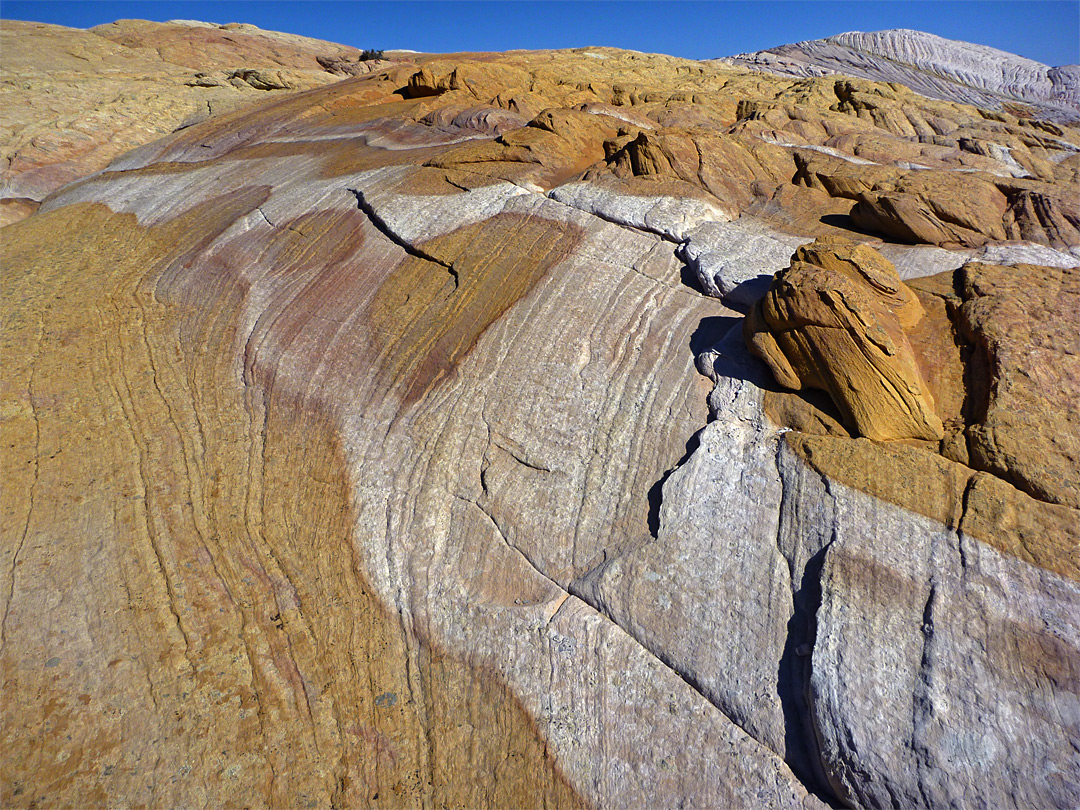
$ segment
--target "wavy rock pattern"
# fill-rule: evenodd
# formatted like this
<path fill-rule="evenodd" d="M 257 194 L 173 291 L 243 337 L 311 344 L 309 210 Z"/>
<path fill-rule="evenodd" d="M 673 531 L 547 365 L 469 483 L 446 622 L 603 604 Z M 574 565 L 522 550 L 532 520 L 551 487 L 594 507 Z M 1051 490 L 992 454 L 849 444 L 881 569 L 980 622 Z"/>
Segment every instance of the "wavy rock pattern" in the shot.
<path fill-rule="evenodd" d="M 768 364 L 779 383 L 796 391 L 809 386 L 827 391 L 855 434 L 882 441 L 901 439 L 942 440 L 944 430 L 904 329 L 913 329 L 925 314 L 915 295 L 898 277 L 892 264 L 871 249 L 835 238 L 826 238 L 797 249 L 788 268 L 777 273 L 767 294 L 752 308 L 744 323 L 744 335 L 750 350 Z"/>
<path fill-rule="evenodd" d="M 123 694 L 126 715 L 172 744 L 146 763 L 130 735 L 90 747 L 99 725 L 86 715 L 71 729 L 85 751 L 78 772 L 118 774 L 93 785 L 76 781 L 69 794 L 75 800 L 145 791 L 163 801 L 247 795 L 288 806 L 299 796 L 356 805 L 384 796 L 500 807 L 546 796 L 561 807 L 582 791 L 586 803 L 635 805 L 658 790 L 703 804 L 752 805 L 767 784 L 773 805 L 798 805 L 805 794 L 782 764 L 616 626 L 566 592 L 572 581 L 618 548 L 648 540 L 647 492 L 705 417 L 701 387 L 660 383 L 695 376 L 687 343 L 703 315 L 723 308 L 680 287 L 674 251 L 655 236 L 625 230 L 508 183 L 434 198 L 393 194 L 395 168 L 322 178 L 322 160 L 267 157 L 257 171 L 243 158 L 166 175 L 151 190 L 138 170 L 88 180 L 9 233 L 17 267 L 35 267 L 32 245 L 61 222 L 101 234 L 51 270 L 59 277 L 80 267 L 84 286 L 67 299 L 80 309 L 99 283 L 115 320 L 78 327 L 75 313 L 54 313 L 67 327 L 67 360 L 49 368 L 85 368 L 80 398 L 60 412 L 38 393 L 60 384 L 39 361 L 11 372 L 27 395 L 21 430 L 35 447 L 62 440 L 56 419 L 114 425 L 56 470 L 86 469 L 77 481 L 99 504 L 69 507 L 89 554 L 99 537 L 129 538 L 147 550 L 124 571 L 72 581 L 139 594 L 164 612 L 111 621 L 104 629 L 51 607 L 47 613 L 66 627 L 62 669 L 89 706 L 116 699 L 103 676 L 136 631 L 146 648 L 113 664 L 147 672 Z M 49 476 L 32 464 L 21 470 L 26 543 L 17 550 L 5 638 L 25 654 L 56 644 L 18 583 L 49 551 L 38 544 L 58 530 L 57 517 L 32 508 Z M 30 751 L 37 743 L 30 714 L 10 724 L 9 751 Z M 173 706 L 204 728 L 202 749 L 186 750 Z M 42 773 L 12 773 L 12 791 L 32 801 Z M 493 784 L 461 794 L 489 755 Z M 127 518 L 106 506 L 126 490 L 138 495 Z M 104 253 L 127 257 L 92 270 L 85 262 Z M 65 352 L 27 322 L 42 351 Z M 19 670 L 8 670 L 8 689 L 30 691 Z M 584 302 L 607 302 L 580 329 Z M 53 724 L 59 710 L 50 703 L 35 723 Z M 311 503 L 327 503 L 314 523 L 302 513 Z M 188 494 L 178 513 L 169 506 L 176 487 Z M 673 742 L 644 748 L 627 742 L 646 737 Z M 33 290 L 50 279 L 36 270 L 26 277 Z M 469 248 L 478 243 L 504 245 L 494 254 Z M 223 779 L 229 792 L 198 787 Z M 177 662 L 161 673 L 158 656 Z"/>
<path fill-rule="evenodd" d="M 0 800 L 5 806 L 127 804 L 304 806 L 693 807 L 1070 806 L 1080 795 L 1073 762 L 1079 653 L 1075 504 L 1067 497 L 1072 448 L 1014 413 L 1073 429 L 1072 332 L 1047 329 L 1038 358 L 1017 348 L 1077 295 L 1071 232 L 1031 226 L 1024 241 L 1007 239 L 1023 194 L 1064 199 L 1079 136 L 922 98 L 885 85 L 776 77 L 657 56 L 593 50 L 422 58 L 193 125 L 117 158 L 106 170 L 60 189 L 4 233 L 4 420 L 0 660 L 5 695 Z M 944 425 L 940 442 L 888 443 L 852 438 L 825 397 L 779 390 L 741 342 L 742 313 L 798 245 L 852 231 L 856 197 L 879 182 L 934 203 L 936 217 L 985 236 L 981 244 L 889 244 L 864 233 L 898 268 L 923 310 L 910 341 Z M 960 222 L 965 192 L 990 187 L 1008 202 L 998 217 Z M 965 151 L 962 137 L 1007 145 L 1023 179 L 1000 150 Z"/>
<path fill-rule="evenodd" d="M 3 146 L 0 150 L 0 226 L 29 214 L 50 191 L 103 168 L 118 155 L 182 127 L 264 100 L 263 94 L 318 87 L 335 80 L 318 58 L 357 59 L 357 49 L 240 24 L 218 25 L 180 21 L 166 23 L 126 20 L 86 30 L 44 24 L 5 20 L 0 34 L 0 74 L 3 78 L 0 94 L 4 110 Z"/>
<path fill-rule="evenodd" d="M 1027 108 L 1050 120 L 1073 121 L 1080 119 L 1080 65 L 1053 67 L 987 46 L 947 39 L 923 32 L 905 29 L 868 32 L 849 32 L 834 36 L 731 57 L 724 61 L 786 75 L 811 77 L 836 73 L 884 82 L 897 82 L 931 98 L 974 105 L 993 110 Z"/>

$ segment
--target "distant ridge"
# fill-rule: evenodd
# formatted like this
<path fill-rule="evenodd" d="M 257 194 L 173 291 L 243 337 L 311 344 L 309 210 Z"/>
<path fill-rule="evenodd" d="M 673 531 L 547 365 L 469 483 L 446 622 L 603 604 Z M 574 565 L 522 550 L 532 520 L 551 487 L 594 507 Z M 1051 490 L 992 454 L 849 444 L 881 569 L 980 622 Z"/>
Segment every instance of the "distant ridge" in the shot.
<path fill-rule="evenodd" d="M 1028 107 L 1036 116 L 1059 121 L 1080 121 L 1080 65 L 1053 67 L 997 49 L 907 29 L 868 32 L 847 32 L 823 39 L 806 41 L 752 53 L 737 54 L 722 61 L 782 75 L 799 76 L 819 76 L 837 73 L 875 80 L 901 83 L 928 97 L 970 104 L 987 109 L 1023 112 L 1016 104 Z"/>

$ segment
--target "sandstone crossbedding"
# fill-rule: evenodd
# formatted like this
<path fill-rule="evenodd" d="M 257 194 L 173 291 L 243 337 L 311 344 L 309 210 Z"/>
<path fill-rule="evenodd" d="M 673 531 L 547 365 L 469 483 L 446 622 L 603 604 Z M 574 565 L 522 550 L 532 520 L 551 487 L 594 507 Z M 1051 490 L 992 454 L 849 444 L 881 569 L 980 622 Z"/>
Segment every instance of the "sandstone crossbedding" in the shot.
<path fill-rule="evenodd" d="M 115 158 L 106 169 L 48 193 L 35 213 L 1 230 L 4 242 L 2 671 L 3 805 L 596 807 L 1070 807 L 1080 800 L 1075 750 L 1080 672 L 1077 334 L 1080 131 L 1068 125 L 925 98 L 902 86 L 844 77 L 785 78 L 720 64 L 592 47 L 588 50 L 421 56 L 193 124 Z M 905 384 L 905 407 L 865 392 L 888 373 Z M 762 363 L 743 342 L 744 324 L 770 346 Z"/>
<path fill-rule="evenodd" d="M 914 329 L 925 314 L 914 293 L 901 281 L 893 265 L 873 250 L 832 236 L 797 249 L 788 268 L 776 274 L 767 295 L 755 304 L 744 322 L 744 335 L 751 351 L 767 363 L 780 384 L 795 391 L 809 386 L 827 391 L 855 434 L 878 440 L 919 439 L 942 440 L 942 423 L 935 411 L 933 398 L 919 368 L 905 329 Z"/>
<path fill-rule="evenodd" d="M 105 167 L 116 156 L 182 127 L 265 99 L 261 93 L 308 89 L 326 84 L 348 73 L 366 72 L 379 63 L 359 62 L 357 49 L 241 24 L 214 25 L 190 21 L 160 23 L 128 19 L 86 30 L 52 25 L 4 20 L 0 26 L 0 140 L 0 225 L 15 221 L 34 209 L 50 191 Z"/>
<path fill-rule="evenodd" d="M 809 76 L 840 74 L 902 84 L 932 98 L 974 104 L 987 109 L 1033 113 L 1038 117 L 1075 122 L 1080 118 L 1080 65 L 1053 67 L 991 47 L 953 40 L 910 29 L 894 29 L 867 33 L 853 32 L 730 57 L 731 62 L 786 75 Z"/>

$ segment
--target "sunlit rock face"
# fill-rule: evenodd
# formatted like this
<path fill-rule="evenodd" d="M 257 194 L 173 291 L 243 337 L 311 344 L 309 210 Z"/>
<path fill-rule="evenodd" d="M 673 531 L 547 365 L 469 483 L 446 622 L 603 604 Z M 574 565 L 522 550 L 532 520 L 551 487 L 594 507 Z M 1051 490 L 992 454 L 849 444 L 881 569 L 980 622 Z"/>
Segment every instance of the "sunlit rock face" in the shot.
<path fill-rule="evenodd" d="M 360 52 L 353 48 L 241 24 L 214 25 L 191 21 L 156 22 L 125 20 L 85 30 L 47 24 L 4 20 L 0 28 L 0 102 L 3 108 L 3 143 L 0 147 L 0 226 L 30 213 L 46 195 L 65 184 L 104 168 L 116 156 L 181 128 L 285 92 L 323 86 L 351 72 L 366 72 L 386 62 L 359 62 Z"/>
<path fill-rule="evenodd" d="M 1021 112 L 1056 121 L 1075 122 L 1080 119 L 1080 68 L 1075 65 L 1053 67 L 990 47 L 948 39 L 915 30 L 895 29 L 875 32 L 850 32 L 817 40 L 806 41 L 733 57 L 726 61 L 784 75 L 801 76 L 844 75 L 902 84 L 928 97 L 976 105 L 989 110 Z"/>
<path fill-rule="evenodd" d="M 942 424 L 934 409 L 934 401 L 919 369 L 905 329 L 914 328 L 925 314 L 921 305 L 897 274 L 894 266 L 872 249 L 828 236 L 796 251 L 789 267 L 776 275 L 768 293 L 753 307 L 744 324 L 744 333 L 749 349 L 768 364 L 779 384 L 794 390 L 810 387 L 825 390 L 856 434 L 877 440 L 915 439 L 942 440 Z"/>
<path fill-rule="evenodd" d="M 787 79 L 711 63 L 597 49 L 419 57 L 207 119 L 115 158 L 106 169 L 50 193 L 34 213 L 4 229 L 3 651 L 3 804 L 558 807 L 1072 806 L 1080 797 L 1073 757 L 1080 664 L 1077 509 L 1076 243 L 1068 228 L 1080 132 L 929 99 L 898 86 L 831 78 Z M 868 438 L 826 391 L 786 389 L 742 341 L 746 311 L 758 312 L 776 273 L 792 265 L 847 298 L 857 346 L 876 328 L 889 338 L 930 433 Z M 902 239 L 854 213 L 868 195 L 911 195 L 945 228 Z M 863 406 L 852 353 L 838 353 L 853 413 Z M 1038 197 L 1061 216 L 1024 219 Z"/>

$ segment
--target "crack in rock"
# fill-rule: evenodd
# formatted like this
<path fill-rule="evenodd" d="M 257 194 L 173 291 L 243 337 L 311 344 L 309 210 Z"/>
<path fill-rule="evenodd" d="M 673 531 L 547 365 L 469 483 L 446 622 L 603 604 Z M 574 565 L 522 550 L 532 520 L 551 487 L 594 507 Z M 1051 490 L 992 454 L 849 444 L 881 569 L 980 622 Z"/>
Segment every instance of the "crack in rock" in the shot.
<path fill-rule="evenodd" d="M 444 267 L 453 279 L 455 291 L 458 287 L 460 281 L 458 272 L 453 265 L 414 245 L 393 230 L 390 226 L 376 211 L 361 189 L 349 188 L 348 190 L 356 199 L 358 209 L 364 213 L 375 228 L 395 244 L 402 248 L 409 255 Z"/>

